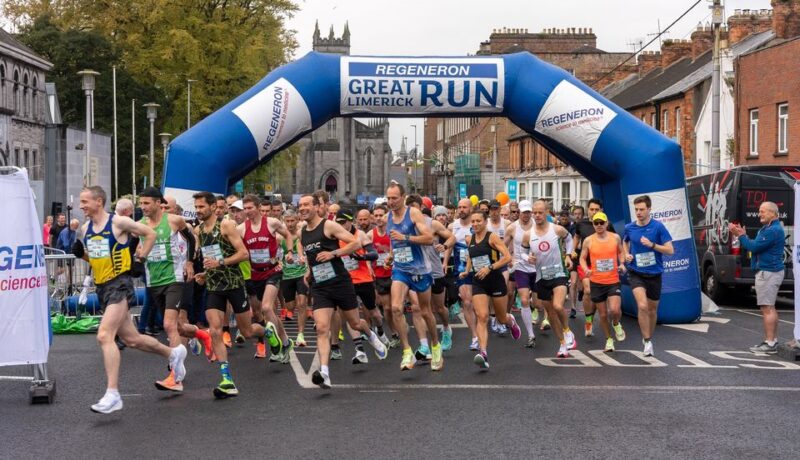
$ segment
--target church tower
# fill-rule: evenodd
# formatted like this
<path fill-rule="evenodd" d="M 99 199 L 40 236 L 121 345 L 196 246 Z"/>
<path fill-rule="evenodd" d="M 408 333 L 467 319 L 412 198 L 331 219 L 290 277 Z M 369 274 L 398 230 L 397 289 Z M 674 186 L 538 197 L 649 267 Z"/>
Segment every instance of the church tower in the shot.
<path fill-rule="evenodd" d="M 350 55 L 350 37 L 349 24 L 346 22 L 342 36 L 338 38 L 334 36 L 334 29 L 332 25 L 331 26 L 327 37 L 322 37 L 320 32 L 318 20 L 315 25 L 315 29 L 313 37 L 312 49 L 319 52 L 344 55 Z"/>

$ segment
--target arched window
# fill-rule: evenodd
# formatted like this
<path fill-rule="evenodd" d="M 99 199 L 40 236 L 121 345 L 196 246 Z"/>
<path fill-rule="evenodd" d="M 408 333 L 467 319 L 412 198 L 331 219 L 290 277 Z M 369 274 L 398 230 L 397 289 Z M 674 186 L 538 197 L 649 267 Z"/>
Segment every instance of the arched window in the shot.
<path fill-rule="evenodd" d="M 4 63 L 0 63 L 0 107 L 7 107 L 6 100 L 6 67 Z"/>
<path fill-rule="evenodd" d="M 366 185 L 371 185 L 372 183 L 371 178 L 372 180 L 372 158 L 374 153 L 371 147 L 368 147 L 365 152 L 366 160 L 365 162 L 366 166 Z"/>
<path fill-rule="evenodd" d="M 38 119 L 38 114 L 40 113 L 38 97 L 39 90 L 38 83 L 38 77 L 34 75 L 33 79 L 32 90 L 32 111 L 31 115 L 34 120 Z"/>
<path fill-rule="evenodd" d="M 30 96 L 29 77 L 26 72 L 23 77 L 23 102 L 22 109 L 23 111 L 22 116 L 30 116 L 31 111 L 30 110 Z"/>
<path fill-rule="evenodd" d="M 14 104 L 13 108 L 15 113 L 19 114 L 21 109 L 20 90 L 19 71 L 15 69 L 13 79 L 14 79 L 13 94 Z"/>

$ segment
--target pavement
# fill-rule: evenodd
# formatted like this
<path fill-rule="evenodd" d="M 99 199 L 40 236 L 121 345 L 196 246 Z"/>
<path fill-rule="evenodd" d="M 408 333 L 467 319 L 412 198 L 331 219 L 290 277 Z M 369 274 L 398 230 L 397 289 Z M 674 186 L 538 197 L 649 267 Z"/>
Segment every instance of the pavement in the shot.
<path fill-rule="evenodd" d="M 52 405 L 29 405 L 26 383 L 0 382 L 0 458 L 207 458 L 264 456 L 278 458 L 516 458 L 538 456 L 585 458 L 796 458 L 800 399 L 800 364 L 745 351 L 761 340 L 761 321 L 757 311 L 724 306 L 720 313 L 690 325 L 659 326 L 654 337 L 655 358 L 644 358 L 635 318 L 622 318 L 627 337 L 612 355 L 601 352 L 605 340 L 597 323 L 594 338 L 583 339 L 581 315 L 572 322 L 579 344 L 571 359 L 555 359 L 557 348 L 552 332 L 539 333 L 535 350 L 524 349 L 525 332 L 519 342 L 491 335 L 489 344 L 490 370 L 482 373 L 472 362 L 467 328 L 456 323 L 453 350 L 445 354 L 445 370 L 433 373 L 426 364 L 404 373 L 399 370 L 400 352 L 392 349 L 388 359 L 380 362 L 371 352 L 369 365 L 351 365 L 352 347 L 344 344 L 345 360 L 331 363 L 332 390 L 325 392 L 309 383 L 315 359 L 314 348 L 298 349 L 287 366 L 253 359 L 253 344 L 233 348 L 230 359 L 232 373 L 241 393 L 237 398 L 215 401 L 210 390 L 218 381 L 218 369 L 199 357 L 188 357 L 184 394 L 174 395 L 155 390 L 153 381 L 166 376 L 166 360 L 128 348 L 122 352 L 121 383 L 125 409 L 110 415 L 93 414 L 88 408 L 103 394 L 105 385 L 101 354 L 92 336 L 55 336 L 48 369 L 57 382 L 58 393 Z M 793 311 L 780 311 L 780 338 L 791 337 Z M 313 347 L 313 331 L 305 334 Z"/>

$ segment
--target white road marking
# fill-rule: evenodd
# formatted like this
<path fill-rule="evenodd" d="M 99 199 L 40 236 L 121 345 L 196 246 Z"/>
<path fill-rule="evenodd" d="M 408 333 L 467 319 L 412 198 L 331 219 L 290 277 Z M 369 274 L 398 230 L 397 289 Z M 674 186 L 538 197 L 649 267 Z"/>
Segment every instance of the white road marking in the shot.
<path fill-rule="evenodd" d="M 697 332 L 707 333 L 709 329 L 709 324 L 705 323 L 692 323 L 688 324 L 667 324 L 663 326 L 674 328 L 677 329 L 681 329 L 690 331 Z"/>
<path fill-rule="evenodd" d="M 705 386 L 683 385 L 674 386 L 644 385 L 639 386 L 635 385 L 541 385 L 465 384 L 336 384 L 332 386 L 337 389 L 376 390 L 416 390 L 420 389 L 443 390 L 519 390 L 523 391 L 538 390 L 549 390 L 562 391 L 567 390 L 600 391 L 643 391 L 647 392 L 660 391 L 667 391 L 671 392 L 678 391 L 705 392 L 709 391 L 778 392 L 800 392 L 800 387 L 741 386 Z"/>
<path fill-rule="evenodd" d="M 752 311 L 744 310 L 739 308 L 738 312 L 749 315 L 758 317 L 762 317 L 763 316 L 759 313 L 755 313 Z M 794 322 L 780 319 L 777 321 L 782 322 L 787 324 L 794 325 Z"/>
<path fill-rule="evenodd" d="M 290 355 L 290 363 L 295 374 L 298 384 L 303 388 L 317 388 L 317 386 L 312 383 L 311 378 L 312 372 L 320 366 L 318 354 L 314 352 L 315 357 L 310 367 L 309 372 L 305 371 L 297 356 L 296 352 L 293 349 Z"/>
<path fill-rule="evenodd" d="M 712 316 L 701 316 L 700 321 L 709 322 L 713 322 L 722 324 L 726 324 L 730 322 L 731 320 L 727 318 L 716 317 Z"/>

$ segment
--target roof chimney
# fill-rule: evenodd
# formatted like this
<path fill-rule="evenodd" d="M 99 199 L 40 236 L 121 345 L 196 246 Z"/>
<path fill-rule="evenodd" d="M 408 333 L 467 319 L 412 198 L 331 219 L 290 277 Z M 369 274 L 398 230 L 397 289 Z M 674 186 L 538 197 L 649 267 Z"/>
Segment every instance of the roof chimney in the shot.
<path fill-rule="evenodd" d="M 767 31 L 773 29 L 773 18 L 771 10 L 752 10 L 748 9 L 738 10 L 734 10 L 734 15 L 728 18 L 728 40 L 731 45 L 752 34 Z M 784 0 L 777 2 L 782 5 L 786 3 Z M 797 1 L 795 0 L 788 0 L 791 2 Z"/>
<path fill-rule="evenodd" d="M 714 39 L 711 28 L 699 27 L 691 34 L 692 52 L 692 58 L 693 60 L 713 47 Z"/>
<path fill-rule="evenodd" d="M 692 57 L 692 41 L 688 40 L 666 40 L 662 43 L 661 54 L 661 65 L 663 69 L 675 62 L 685 57 Z"/>
<path fill-rule="evenodd" d="M 645 51 L 640 53 L 637 60 L 638 68 L 638 72 L 640 77 L 645 75 L 654 69 L 661 65 L 661 52 L 653 52 Z"/>
<path fill-rule="evenodd" d="M 772 21 L 772 28 L 776 34 L 776 38 L 784 39 L 788 39 L 800 36 L 800 0 L 772 0 L 771 4 L 773 8 Z"/>

